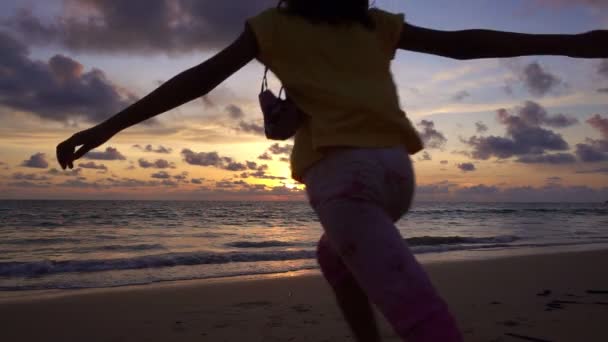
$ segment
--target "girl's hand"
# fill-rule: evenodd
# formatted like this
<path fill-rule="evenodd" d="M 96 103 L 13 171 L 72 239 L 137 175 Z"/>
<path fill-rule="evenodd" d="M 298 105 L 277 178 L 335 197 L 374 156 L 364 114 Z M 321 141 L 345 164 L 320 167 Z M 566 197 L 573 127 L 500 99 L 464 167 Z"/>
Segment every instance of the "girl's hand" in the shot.
<path fill-rule="evenodd" d="M 68 139 L 59 144 L 56 149 L 57 159 L 62 169 L 66 169 L 66 166 L 73 170 L 73 162 L 78 159 L 91 150 L 101 145 L 110 139 L 115 133 L 113 131 L 102 125 L 98 125 L 91 128 L 78 132 Z M 76 147 L 83 145 L 76 151 Z"/>

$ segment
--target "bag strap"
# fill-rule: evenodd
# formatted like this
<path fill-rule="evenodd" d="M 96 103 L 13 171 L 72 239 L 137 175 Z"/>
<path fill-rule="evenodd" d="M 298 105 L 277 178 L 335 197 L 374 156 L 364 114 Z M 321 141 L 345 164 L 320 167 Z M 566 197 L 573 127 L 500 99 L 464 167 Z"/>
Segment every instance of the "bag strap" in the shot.
<path fill-rule="evenodd" d="M 261 87 L 261 92 L 263 92 L 268 89 L 269 89 L 267 75 L 268 75 L 269 67 L 265 66 Z M 276 8 L 280 9 L 285 0 L 279 0 L 279 1 Z M 284 91 L 284 87 L 282 85 L 278 95 L 279 99 Z"/>

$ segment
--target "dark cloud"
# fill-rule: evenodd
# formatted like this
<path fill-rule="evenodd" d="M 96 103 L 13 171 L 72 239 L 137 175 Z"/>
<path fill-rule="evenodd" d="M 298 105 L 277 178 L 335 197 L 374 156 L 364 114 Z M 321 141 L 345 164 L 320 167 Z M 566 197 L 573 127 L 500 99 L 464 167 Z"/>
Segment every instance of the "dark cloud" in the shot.
<path fill-rule="evenodd" d="M 453 95 L 451 99 L 454 101 L 460 102 L 461 101 L 468 97 L 472 96 L 471 95 L 468 91 L 464 90 L 463 90 Z"/>
<path fill-rule="evenodd" d="M 457 166 L 461 171 L 466 172 L 471 172 L 476 170 L 475 164 L 466 162 L 465 163 L 461 163 L 457 164 Z"/>
<path fill-rule="evenodd" d="M 24 160 L 21 164 L 21 166 L 31 168 L 40 168 L 44 169 L 48 168 L 49 165 L 46 159 L 46 157 L 45 153 L 35 153 L 35 154 L 31 156 L 28 160 Z"/>
<path fill-rule="evenodd" d="M 443 147 L 446 143 L 447 139 L 444 134 L 435 129 L 435 125 L 433 121 L 423 120 L 418 123 L 418 126 L 422 128 L 422 131 L 419 132 L 419 134 L 424 143 L 426 148 L 439 148 Z"/>
<path fill-rule="evenodd" d="M 416 195 L 429 195 L 442 194 L 446 194 L 450 193 L 451 189 L 457 187 L 457 185 L 448 181 L 441 181 L 441 182 L 430 184 L 416 185 Z"/>
<path fill-rule="evenodd" d="M 191 181 L 192 184 L 202 184 L 204 180 L 204 178 L 192 178 Z"/>
<path fill-rule="evenodd" d="M 247 161 L 244 163 L 238 162 L 229 157 L 220 156 L 217 152 L 195 152 L 189 149 L 183 149 L 181 153 L 187 163 L 191 165 L 214 167 L 230 171 L 235 171 L 258 170 L 261 168 L 268 168 L 264 165 L 258 166 L 256 162 Z"/>
<path fill-rule="evenodd" d="M 188 183 L 187 178 L 189 173 L 187 171 L 183 171 L 182 173 L 178 175 L 174 175 L 173 178 L 179 182 L 181 182 Z"/>
<path fill-rule="evenodd" d="M 547 151 L 565 151 L 569 149 L 568 143 L 564 140 L 562 136 L 550 130 L 540 127 L 540 125 L 560 126 L 561 127 L 566 124 L 573 124 L 574 120 L 566 117 L 564 121 L 560 115 L 551 116 L 538 104 L 527 100 L 524 106 L 518 109 L 518 113 L 513 115 L 504 109 L 499 109 L 497 113 L 499 122 L 506 126 L 506 137 L 493 136 L 483 137 L 474 136 L 462 141 L 472 147 L 471 158 L 486 160 L 493 156 L 502 159 L 509 158 L 513 156 L 534 155 L 538 155 L 543 154 Z"/>
<path fill-rule="evenodd" d="M 109 169 L 103 164 L 96 164 L 96 163 L 92 161 L 90 162 L 84 163 L 80 163 L 79 162 L 78 167 L 85 169 L 90 169 L 106 171 Z"/>
<path fill-rule="evenodd" d="M 105 151 L 91 151 L 84 155 L 84 159 L 95 160 L 104 160 L 109 161 L 122 160 L 126 160 L 125 156 L 120 153 L 116 148 L 111 147 L 107 147 Z"/>
<path fill-rule="evenodd" d="M 580 170 L 575 172 L 575 173 L 580 174 L 608 174 L 608 167 L 604 167 L 606 168 L 602 168 L 587 170 Z"/>
<path fill-rule="evenodd" d="M 113 52 L 147 53 L 152 52 L 166 53 L 199 51 L 203 49 L 214 49 L 222 47 L 235 38 L 239 32 L 243 30 L 245 20 L 266 8 L 276 6 L 276 0 L 253 0 L 237 3 L 230 1 L 202 0 L 73 0 L 65 2 L 65 11 L 49 24 L 24 9 L 8 21 L 11 28 L 21 34 L 27 41 L 42 45 L 57 44 L 76 51 L 104 53 Z"/>
<path fill-rule="evenodd" d="M 243 118 L 245 114 L 239 106 L 232 104 L 229 105 L 224 109 L 228 112 L 229 116 L 233 119 L 239 119 Z"/>
<path fill-rule="evenodd" d="M 160 145 L 156 148 L 149 144 L 145 146 L 142 146 L 138 144 L 134 145 L 132 147 L 140 150 L 144 152 L 156 153 L 165 154 L 170 154 L 172 151 L 172 149 Z"/>
<path fill-rule="evenodd" d="M 284 180 L 288 179 L 286 177 L 282 177 L 270 175 L 267 174 L 265 169 L 261 169 L 254 172 L 245 172 L 240 174 L 240 177 L 245 179 L 250 178 L 262 179 L 273 180 Z"/>
<path fill-rule="evenodd" d="M 258 156 L 258 159 L 261 160 L 272 160 L 272 157 L 266 152 L 265 151 L 262 155 Z"/>
<path fill-rule="evenodd" d="M 41 183 L 29 181 L 18 181 L 16 182 L 11 182 L 7 183 L 7 186 L 11 187 L 22 188 L 49 188 L 51 185 L 51 183 L 45 182 L 46 183 Z"/>
<path fill-rule="evenodd" d="M 604 139 L 608 139 L 608 118 L 603 118 L 598 114 L 594 115 L 594 116 L 587 120 L 587 123 L 599 131 L 602 135 Z"/>
<path fill-rule="evenodd" d="M 606 150 L 600 148 L 594 144 L 577 144 L 575 153 L 581 161 L 586 162 L 600 162 L 608 160 L 608 154 Z"/>
<path fill-rule="evenodd" d="M 445 165 L 447 165 L 449 163 L 448 160 L 442 160 L 441 159 L 440 164 Z"/>
<path fill-rule="evenodd" d="M 554 177 L 550 177 L 546 178 L 546 182 L 549 183 L 560 183 L 563 179 L 561 177 L 553 176 Z"/>
<path fill-rule="evenodd" d="M 289 144 L 286 144 L 282 146 L 278 143 L 275 143 L 268 148 L 268 152 L 269 152 L 273 155 L 290 155 L 293 148 L 293 145 Z"/>
<path fill-rule="evenodd" d="M 33 173 L 27 174 L 19 172 L 15 173 L 11 176 L 11 179 L 15 180 L 24 181 L 47 181 L 51 179 L 47 176 L 39 174 L 35 174 Z"/>
<path fill-rule="evenodd" d="M 526 101 L 523 107 L 519 108 L 518 114 L 520 119 L 526 124 L 532 126 L 536 126 L 545 125 L 550 127 L 559 128 L 569 127 L 578 123 L 577 119 L 560 114 L 556 114 L 552 116 L 548 114 L 546 110 L 538 103 L 531 101 Z"/>
<path fill-rule="evenodd" d="M 96 69 L 86 72 L 81 64 L 71 58 L 61 55 L 56 55 L 47 62 L 31 60 L 28 56 L 29 52 L 25 46 L 5 33 L 0 32 L 0 86 L 0 104 L 13 109 L 33 113 L 45 119 L 66 122 L 71 119 L 81 118 L 90 122 L 99 122 L 114 114 L 135 100 L 134 96 L 127 94 L 108 80 L 101 70 Z"/>
<path fill-rule="evenodd" d="M 123 178 L 119 179 L 113 178 L 107 178 L 103 181 L 110 187 L 117 188 L 129 188 L 150 187 L 154 187 L 160 184 L 158 181 L 146 181 L 137 179 L 129 178 Z"/>
<path fill-rule="evenodd" d="M 159 172 L 151 174 L 151 178 L 160 179 L 170 179 L 172 176 L 168 173 L 164 171 L 159 171 Z"/>
<path fill-rule="evenodd" d="M 432 156 L 426 151 L 424 151 L 418 159 L 420 161 L 430 161 L 432 160 Z"/>
<path fill-rule="evenodd" d="M 534 164 L 571 164 L 576 162 L 575 156 L 569 153 L 557 153 L 555 154 L 531 155 L 527 155 L 519 157 L 516 161 L 521 163 Z"/>
<path fill-rule="evenodd" d="M 470 196 L 488 196 L 497 194 L 501 190 L 495 186 L 489 186 L 482 184 L 473 186 L 460 188 L 455 191 L 455 194 L 459 196 L 469 197 Z"/>
<path fill-rule="evenodd" d="M 480 121 L 475 123 L 476 128 L 476 132 L 479 134 L 482 134 L 488 131 L 488 126 L 482 122 Z"/>
<path fill-rule="evenodd" d="M 162 159 L 157 159 L 156 161 L 152 162 L 146 160 L 142 158 L 138 160 L 138 163 L 141 168 L 151 168 L 160 169 L 175 168 L 174 164 L 166 160 Z"/>
<path fill-rule="evenodd" d="M 608 93 L 608 88 L 601 88 L 599 89 L 595 90 L 600 93 Z"/>
<path fill-rule="evenodd" d="M 608 59 L 603 59 L 598 66 L 598 73 L 608 79 Z"/>
<path fill-rule="evenodd" d="M 584 162 L 600 162 L 608 160 L 608 119 L 601 117 L 598 113 L 586 121 L 590 126 L 599 131 L 603 138 L 598 140 L 587 138 L 585 143 L 577 144 L 576 147 L 576 153 L 580 160 Z"/>
<path fill-rule="evenodd" d="M 60 187 L 77 188 L 102 188 L 102 185 L 96 182 L 89 182 L 79 179 L 70 179 L 56 185 Z"/>
<path fill-rule="evenodd" d="M 48 169 L 47 173 L 54 176 L 61 176 L 74 177 L 78 177 L 82 174 L 82 170 L 83 169 L 79 168 L 68 170 L 59 170 L 55 168 L 53 168 L 49 170 Z"/>
<path fill-rule="evenodd" d="M 252 122 L 248 123 L 244 121 L 240 121 L 239 125 L 237 129 L 238 130 L 248 133 L 250 133 L 258 135 L 265 135 L 265 128 L 261 125 Z"/>
<path fill-rule="evenodd" d="M 608 8 L 608 1 L 604 0 L 535 0 L 538 2 L 546 5 L 558 7 L 561 6 L 577 6 L 581 5 L 586 6 L 598 8 Z"/>
<path fill-rule="evenodd" d="M 537 62 L 533 62 L 525 67 L 520 77 L 531 94 L 535 96 L 543 96 L 553 89 L 554 89 L 562 83 L 559 78 L 544 70 Z"/>

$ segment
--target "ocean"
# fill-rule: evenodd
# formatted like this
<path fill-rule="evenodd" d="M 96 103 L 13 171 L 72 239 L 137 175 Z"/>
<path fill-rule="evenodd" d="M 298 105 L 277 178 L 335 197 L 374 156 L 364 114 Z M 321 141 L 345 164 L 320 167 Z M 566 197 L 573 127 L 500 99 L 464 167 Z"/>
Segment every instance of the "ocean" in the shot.
<path fill-rule="evenodd" d="M 22 201 L 0 200 L 0 291 L 113 287 L 175 280 L 198 279 L 271 274 L 317 269 L 314 250 L 323 228 L 306 202 L 121 201 Z M 416 203 L 410 212 L 396 224 L 408 245 L 419 258 L 430 260 L 449 260 L 459 258 L 489 258 L 501 255 L 514 255 L 524 251 L 538 253 L 575 248 L 579 250 L 608 247 L 608 206 L 600 203 Z"/>

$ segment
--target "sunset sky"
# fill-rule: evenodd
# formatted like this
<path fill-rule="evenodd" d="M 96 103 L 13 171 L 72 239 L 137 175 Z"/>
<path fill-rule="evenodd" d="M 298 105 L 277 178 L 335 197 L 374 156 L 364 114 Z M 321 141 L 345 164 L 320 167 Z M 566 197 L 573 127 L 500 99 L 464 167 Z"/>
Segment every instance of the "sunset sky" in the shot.
<path fill-rule="evenodd" d="M 272 142 L 264 139 L 257 97 L 263 66 L 254 61 L 207 96 L 160 116 L 150 122 L 126 130 L 76 164 L 75 170 L 61 171 L 54 156 L 55 145 L 72 134 L 104 120 L 181 71 L 204 61 L 236 38 L 247 18 L 276 3 L 268 0 L 129 0 L 3 0 L 0 4 L 0 199 L 154 199 L 249 200 L 304 199 L 303 186 L 291 180 L 287 159 L 292 142 Z M 417 174 L 417 200 L 509 201 L 608 201 L 608 60 L 580 60 L 564 57 L 531 57 L 461 61 L 410 52 L 399 52 L 392 67 L 402 106 L 425 140 L 427 149 L 413 157 Z M 377 0 L 376 7 L 406 14 L 406 20 L 417 26 L 449 30 L 477 28 L 533 33 L 579 33 L 595 29 L 608 29 L 608 0 Z M 278 91 L 278 81 L 271 84 Z"/>

